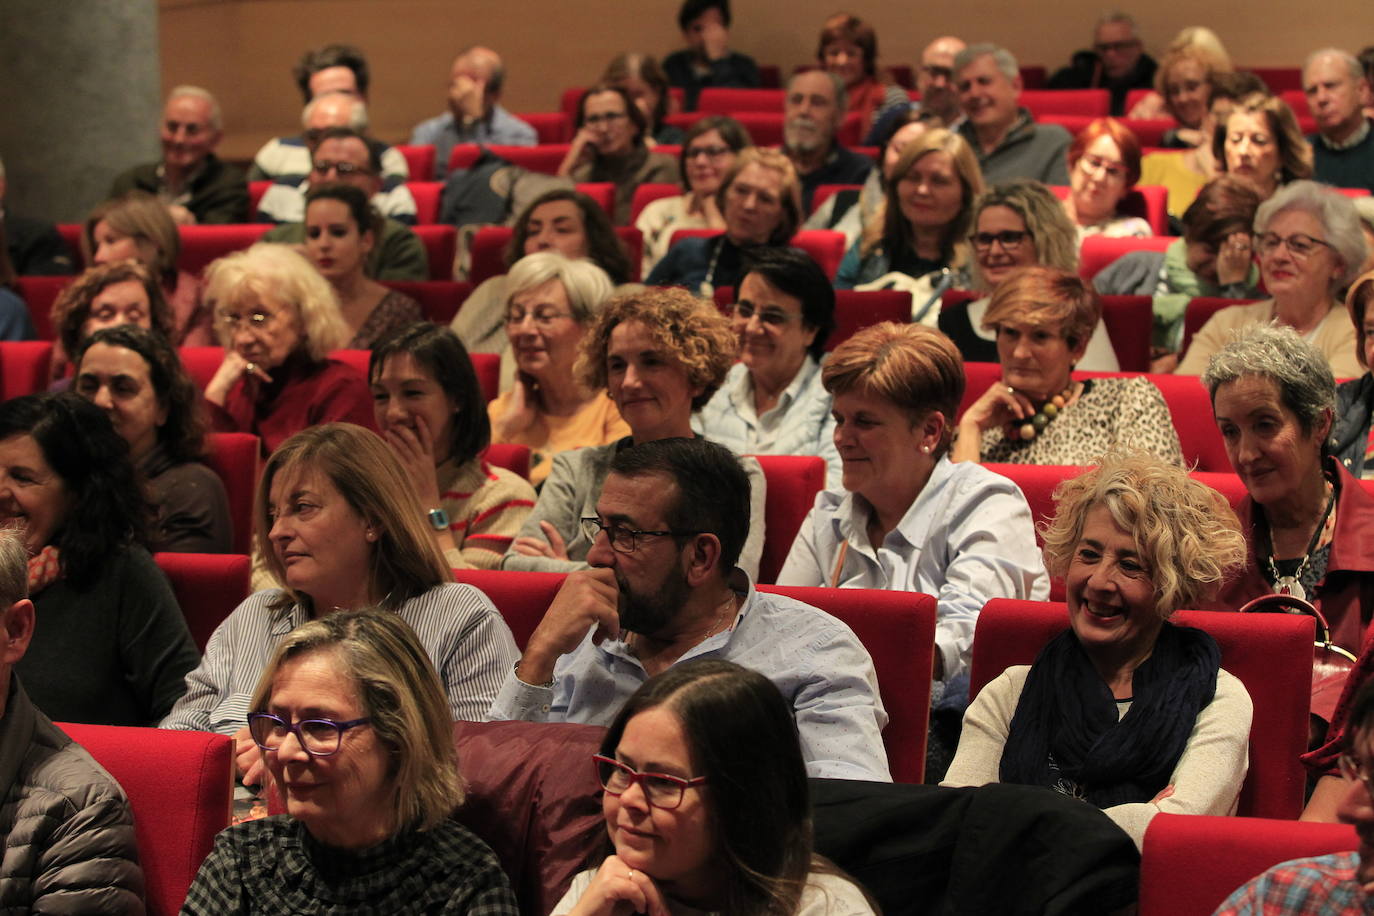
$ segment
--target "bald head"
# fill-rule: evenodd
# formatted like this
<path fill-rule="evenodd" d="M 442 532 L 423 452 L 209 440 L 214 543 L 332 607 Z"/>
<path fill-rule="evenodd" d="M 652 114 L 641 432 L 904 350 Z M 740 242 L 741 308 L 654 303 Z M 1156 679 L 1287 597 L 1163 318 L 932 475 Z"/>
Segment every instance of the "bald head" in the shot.
<path fill-rule="evenodd" d="M 348 93 L 335 92 L 318 96 L 305 106 L 302 115 L 302 122 L 308 140 L 313 135 L 317 135 L 324 130 L 331 127 L 348 127 L 360 133 L 366 132 L 368 124 L 366 104 L 356 96 Z"/>
<path fill-rule="evenodd" d="M 948 125 L 960 116 L 957 94 L 954 89 L 953 70 L 954 59 L 967 46 L 963 40 L 952 36 L 942 36 L 929 43 L 922 52 L 920 64 L 917 74 L 917 89 L 921 93 L 923 110 L 936 114 Z"/>

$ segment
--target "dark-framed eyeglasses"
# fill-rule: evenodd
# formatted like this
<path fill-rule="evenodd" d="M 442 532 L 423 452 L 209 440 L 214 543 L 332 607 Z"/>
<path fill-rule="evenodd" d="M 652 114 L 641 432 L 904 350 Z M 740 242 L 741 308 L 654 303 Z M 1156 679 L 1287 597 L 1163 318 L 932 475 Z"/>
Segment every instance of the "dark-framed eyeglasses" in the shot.
<path fill-rule="evenodd" d="M 610 545 L 615 551 L 626 554 L 633 553 L 637 548 L 639 538 L 648 537 L 689 536 L 701 533 L 696 531 L 652 530 L 641 530 L 629 528 L 617 522 L 604 523 L 597 517 L 587 517 L 580 520 L 581 527 L 584 535 L 593 543 L 601 532 L 606 532 Z"/>
<path fill-rule="evenodd" d="M 1127 173 L 1124 163 L 1109 160 L 1094 154 L 1086 153 L 1079 158 L 1079 163 L 1085 171 L 1102 171 L 1110 180 L 1124 180 Z"/>
<path fill-rule="evenodd" d="M 687 779 L 666 774 L 637 771 L 614 759 L 599 754 L 591 756 L 602 788 L 610 795 L 619 796 L 629 789 L 634 783 L 638 782 L 649 805 L 664 810 L 671 810 L 680 806 L 686 790 L 706 783 L 706 777 L 695 777 Z"/>
<path fill-rule="evenodd" d="M 1032 235 L 1027 231 L 1004 230 L 996 233 L 984 232 L 974 233 L 970 238 L 975 250 L 982 252 L 990 250 L 994 242 L 999 243 L 1008 252 L 1016 250 Z"/>
<path fill-rule="evenodd" d="M 256 712 L 247 715 L 250 733 L 255 743 L 264 751 L 277 751 L 287 735 L 294 733 L 300 746 L 312 757 L 331 756 L 339 751 L 343 733 L 348 730 L 371 722 L 370 716 L 341 722 L 325 719 L 305 719 L 292 723 L 270 713 Z"/>
<path fill-rule="evenodd" d="M 605 112 L 592 115 L 588 115 L 583 118 L 583 124 L 589 126 L 594 126 L 605 124 L 609 126 L 629 117 L 626 112 Z"/>
<path fill-rule="evenodd" d="M 1094 44 L 1094 50 L 1099 54 L 1103 54 L 1115 52 L 1118 53 L 1134 49 L 1140 45 L 1139 39 L 1133 39 L 1111 42 L 1098 42 Z"/>
<path fill-rule="evenodd" d="M 783 327 L 790 323 L 791 317 L 788 313 L 778 308 L 768 308 L 758 309 L 752 302 L 742 301 L 732 307 L 733 315 L 740 320 L 746 322 L 756 315 L 762 323 L 776 327 Z"/>
<path fill-rule="evenodd" d="M 357 174 L 370 175 L 371 171 L 365 166 L 349 162 L 322 160 L 313 162 L 314 171 L 322 175 L 328 174 L 332 169 L 339 178 Z"/>
<path fill-rule="evenodd" d="M 703 145 L 701 146 L 692 146 L 683 151 L 683 158 L 688 161 L 704 156 L 710 159 L 714 159 L 731 152 L 731 147 L 723 145 L 715 145 L 707 146 Z"/>
<path fill-rule="evenodd" d="M 1302 233 L 1284 237 L 1271 232 L 1258 236 L 1257 247 L 1260 253 L 1267 255 L 1276 250 L 1280 244 L 1286 245 L 1291 255 L 1296 259 L 1306 259 L 1315 253 L 1319 247 L 1334 248 L 1327 242 Z"/>

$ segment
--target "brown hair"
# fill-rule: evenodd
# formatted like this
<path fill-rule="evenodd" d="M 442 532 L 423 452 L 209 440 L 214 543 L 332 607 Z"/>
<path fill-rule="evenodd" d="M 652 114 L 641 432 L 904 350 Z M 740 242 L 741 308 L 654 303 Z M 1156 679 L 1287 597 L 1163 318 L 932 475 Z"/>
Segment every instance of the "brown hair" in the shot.
<path fill-rule="evenodd" d="M 884 197 L 882 218 L 873 218 L 860 243 L 860 254 L 866 257 L 882 246 L 891 251 L 901 251 L 911 245 L 912 231 L 900 208 L 898 196 L 900 183 L 918 160 L 931 153 L 942 152 L 949 154 L 962 187 L 961 209 L 945 230 L 942 248 L 951 267 L 969 260 L 966 240 L 972 220 L 973 202 L 986 189 L 975 152 L 961 135 L 944 128 L 933 128 L 907 146 L 896 163 Z"/>
<path fill-rule="evenodd" d="M 1101 303 L 1093 289 L 1075 273 L 1042 266 L 1029 266 L 1014 271 L 994 290 L 981 324 L 984 329 L 995 329 L 1000 323 L 1015 321 L 1046 329 L 1054 329 L 1065 339 L 1071 350 L 1076 350 L 1089 340 L 1101 316 Z"/>
<path fill-rule="evenodd" d="M 1356 345 L 1356 356 L 1361 365 L 1369 368 L 1365 355 L 1366 337 L 1364 326 L 1364 320 L 1369 303 L 1374 299 L 1374 271 L 1369 271 L 1357 278 L 1352 284 L 1346 298 L 1346 306 L 1354 325 L 1357 340 Z"/>
<path fill-rule="evenodd" d="M 757 165 L 778 172 L 782 177 L 782 187 L 781 200 L 783 215 L 778 227 L 770 238 L 769 244 L 786 244 L 799 228 L 805 217 L 801 202 L 801 183 L 795 167 L 791 160 L 779 150 L 759 147 L 749 147 L 740 151 L 733 167 L 722 181 L 716 195 L 717 206 L 723 215 L 729 189 L 743 169 L 750 165 Z"/>
<path fill-rule="evenodd" d="M 1313 173 L 1313 151 L 1303 135 L 1297 119 L 1292 110 L 1280 97 L 1269 95 L 1251 95 L 1240 101 L 1232 110 L 1224 122 L 1218 122 L 1213 138 L 1212 149 L 1217 166 L 1221 171 L 1226 171 L 1225 144 L 1228 131 L 1226 124 L 1235 114 L 1262 114 L 1269 130 L 1278 146 L 1280 171 L 1278 184 L 1282 185 L 1297 180 L 1310 178 Z"/>
<path fill-rule="evenodd" d="M 89 317 L 93 300 L 107 287 L 116 283 L 132 280 L 142 284 L 149 301 L 151 327 L 173 341 L 176 336 L 175 320 L 158 278 L 145 266 L 135 261 L 130 260 L 91 267 L 60 292 L 51 309 L 50 318 L 64 352 L 72 356 L 79 350 L 83 337 L 83 328 Z"/>
<path fill-rule="evenodd" d="M 157 251 L 156 263 L 148 266 L 159 275 L 162 283 L 169 288 L 175 285 L 181 244 L 178 230 L 163 204 L 152 194 L 136 190 L 119 197 L 104 201 L 91 211 L 82 225 L 80 245 L 84 262 L 93 265 L 96 248 L 94 234 L 96 225 L 103 220 L 114 230 L 122 235 L 149 242 Z"/>
<path fill-rule="evenodd" d="M 1186 241 L 1219 246 L 1233 232 L 1251 233 L 1256 211 L 1261 201 L 1258 191 L 1249 182 L 1231 175 L 1223 174 L 1204 185 L 1193 202 L 1182 215 L 1183 235 Z"/>
<path fill-rule="evenodd" d="M 818 60 L 823 68 L 826 46 L 833 42 L 844 41 L 853 44 L 859 48 L 863 55 L 863 74 L 870 79 L 876 78 L 877 45 L 877 36 L 873 27 L 857 17 L 846 13 L 838 13 L 828 18 L 824 24 L 819 37 L 816 55 Z"/>

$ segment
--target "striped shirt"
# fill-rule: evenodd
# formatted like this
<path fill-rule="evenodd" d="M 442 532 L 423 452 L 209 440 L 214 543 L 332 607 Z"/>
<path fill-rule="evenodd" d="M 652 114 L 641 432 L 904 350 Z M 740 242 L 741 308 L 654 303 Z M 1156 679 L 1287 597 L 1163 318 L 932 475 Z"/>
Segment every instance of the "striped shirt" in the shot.
<path fill-rule="evenodd" d="M 448 461 L 437 467 L 442 507 L 449 517 L 451 533 L 458 549 L 445 551 L 445 559 L 453 569 L 495 569 L 535 505 L 535 491 L 528 481 L 511 471 L 489 465 L 486 461 L 474 460 L 457 467 Z"/>

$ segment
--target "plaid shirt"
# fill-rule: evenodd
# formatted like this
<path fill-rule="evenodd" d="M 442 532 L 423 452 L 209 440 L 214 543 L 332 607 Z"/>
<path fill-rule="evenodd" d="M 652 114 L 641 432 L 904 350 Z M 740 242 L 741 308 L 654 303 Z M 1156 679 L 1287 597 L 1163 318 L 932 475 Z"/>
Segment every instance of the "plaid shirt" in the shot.
<path fill-rule="evenodd" d="M 1374 914 L 1374 898 L 1365 895 L 1354 876 L 1360 861 L 1358 852 L 1352 851 L 1318 857 L 1298 859 L 1279 864 L 1241 886 L 1223 903 L 1213 916 L 1333 916 L 1337 914 Z"/>

